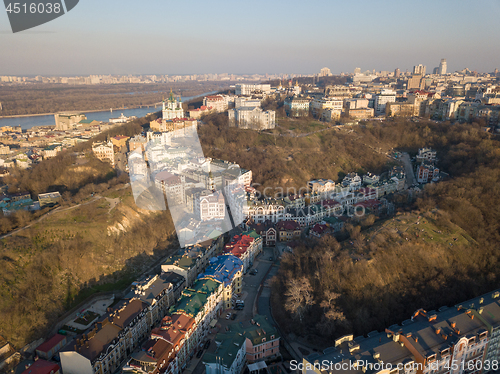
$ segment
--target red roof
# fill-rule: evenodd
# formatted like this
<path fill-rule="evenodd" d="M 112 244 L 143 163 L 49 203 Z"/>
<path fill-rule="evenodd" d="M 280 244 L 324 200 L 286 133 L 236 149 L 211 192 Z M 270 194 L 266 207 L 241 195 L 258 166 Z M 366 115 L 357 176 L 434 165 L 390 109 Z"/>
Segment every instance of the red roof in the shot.
<path fill-rule="evenodd" d="M 61 368 L 57 364 L 46 361 L 42 359 L 38 359 L 37 361 L 24 371 L 23 370 L 22 374 L 48 374 L 57 372 Z"/>
<path fill-rule="evenodd" d="M 56 334 L 48 340 L 47 340 L 35 349 L 39 351 L 47 353 L 54 347 L 66 338 L 65 336 L 60 334 Z"/>
<path fill-rule="evenodd" d="M 276 227 L 278 230 L 282 230 L 291 231 L 301 230 L 299 223 L 289 220 L 287 221 L 282 221 L 277 223 Z"/>
<path fill-rule="evenodd" d="M 239 258 L 246 252 L 248 248 L 254 240 L 254 238 L 250 236 L 246 235 L 238 235 L 234 236 L 233 241 L 226 245 L 225 248 L 225 253 L 230 253 Z"/>

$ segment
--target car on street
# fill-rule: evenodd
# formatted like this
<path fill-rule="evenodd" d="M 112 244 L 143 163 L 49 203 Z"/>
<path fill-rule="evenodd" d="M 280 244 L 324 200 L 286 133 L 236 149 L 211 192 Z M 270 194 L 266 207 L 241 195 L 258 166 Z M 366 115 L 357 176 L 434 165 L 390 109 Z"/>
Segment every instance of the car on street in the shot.
<path fill-rule="evenodd" d="M 209 340 L 207 340 L 204 346 L 204 349 L 208 349 L 210 345 L 211 341 Z"/>
<path fill-rule="evenodd" d="M 226 321 L 227 319 L 228 321 L 231 316 L 231 313 L 228 313 L 226 317 Z"/>
<path fill-rule="evenodd" d="M 237 316 L 238 315 L 234 313 L 233 315 L 232 313 L 231 320 L 235 320 Z"/>
<path fill-rule="evenodd" d="M 203 349 L 199 350 L 196 356 L 198 357 L 196 358 L 200 358 L 203 354 Z"/>
<path fill-rule="evenodd" d="M 269 257 L 269 261 L 273 261 L 273 258 L 271 257 Z"/>

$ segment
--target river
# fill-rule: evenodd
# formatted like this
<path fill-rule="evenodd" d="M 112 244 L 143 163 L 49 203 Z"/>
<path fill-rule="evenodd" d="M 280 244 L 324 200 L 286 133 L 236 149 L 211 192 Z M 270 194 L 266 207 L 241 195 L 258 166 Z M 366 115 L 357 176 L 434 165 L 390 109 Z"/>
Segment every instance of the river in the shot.
<path fill-rule="evenodd" d="M 88 119 L 97 121 L 108 122 L 110 118 L 119 118 L 122 112 L 126 117 L 135 116 L 139 118 L 145 116 L 149 113 L 153 113 L 161 110 L 161 105 L 157 105 L 156 109 L 152 106 L 148 108 L 118 109 L 113 109 L 113 112 L 108 111 L 90 112 L 84 112 Z M 7 126 L 20 126 L 24 131 L 35 126 L 55 126 L 55 122 L 54 115 L 36 115 L 34 116 L 17 117 L 7 118 L 0 118 L 0 127 Z M 219 91 L 214 91 L 194 96 L 182 98 L 183 102 L 202 96 L 213 94 Z"/>

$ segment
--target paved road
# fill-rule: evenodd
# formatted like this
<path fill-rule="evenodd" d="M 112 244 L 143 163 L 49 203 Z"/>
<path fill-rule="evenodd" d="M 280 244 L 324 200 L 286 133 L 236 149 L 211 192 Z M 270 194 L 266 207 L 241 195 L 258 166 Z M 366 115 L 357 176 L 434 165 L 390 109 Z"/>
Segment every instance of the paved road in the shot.
<path fill-rule="evenodd" d="M 409 187 L 415 183 L 415 178 L 411 162 L 408 153 L 404 152 L 402 155 L 402 160 L 405 168 L 406 176 L 406 186 L 404 187 Z"/>

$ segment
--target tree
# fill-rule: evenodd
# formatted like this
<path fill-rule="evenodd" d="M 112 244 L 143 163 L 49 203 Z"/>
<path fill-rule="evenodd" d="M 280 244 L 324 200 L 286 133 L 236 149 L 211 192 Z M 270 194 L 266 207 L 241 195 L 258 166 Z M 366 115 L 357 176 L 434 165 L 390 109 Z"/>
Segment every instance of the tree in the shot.
<path fill-rule="evenodd" d="M 305 313 L 310 306 L 314 304 L 313 299 L 313 289 L 309 281 L 305 276 L 301 278 L 293 278 L 288 280 L 287 285 L 287 290 L 285 294 L 286 298 L 285 309 L 289 311 L 296 319 L 297 317 L 301 323 Z"/>

